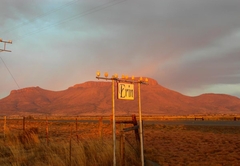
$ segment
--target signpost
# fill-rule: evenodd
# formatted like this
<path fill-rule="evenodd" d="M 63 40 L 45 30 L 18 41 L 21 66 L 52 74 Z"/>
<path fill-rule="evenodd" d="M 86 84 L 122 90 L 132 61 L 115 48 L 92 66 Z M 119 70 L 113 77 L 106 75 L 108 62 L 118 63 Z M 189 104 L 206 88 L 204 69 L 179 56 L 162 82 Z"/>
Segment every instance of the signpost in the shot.
<path fill-rule="evenodd" d="M 141 160 L 142 166 L 144 166 L 144 160 L 143 141 L 142 121 L 141 106 L 140 85 L 141 84 L 147 84 L 148 80 L 147 77 L 145 81 L 143 81 L 142 77 L 137 81 L 134 80 L 134 76 L 132 76 L 132 80 L 129 80 L 127 76 L 122 75 L 122 77 L 123 78 L 119 79 L 117 74 L 115 74 L 110 78 L 108 78 L 108 74 L 106 71 L 105 75 L 104 73 L 105 77 L 100 77 L 100 73 L 98 70 L 96 78 L 99 79 L 112 80 L 112 107 L 113 131 L 113 166 L 116 166 L 116 130 L 115 111 L 115 96 L 114 83 L 117 82 L 118 82 L 117 95 L 118 99 L 129 100 L 134 100 L 134 83 L 137 83 L 138 85 L 139 106 L 139 116 L 140 132 L 140 136 L 141 156 Z"/>

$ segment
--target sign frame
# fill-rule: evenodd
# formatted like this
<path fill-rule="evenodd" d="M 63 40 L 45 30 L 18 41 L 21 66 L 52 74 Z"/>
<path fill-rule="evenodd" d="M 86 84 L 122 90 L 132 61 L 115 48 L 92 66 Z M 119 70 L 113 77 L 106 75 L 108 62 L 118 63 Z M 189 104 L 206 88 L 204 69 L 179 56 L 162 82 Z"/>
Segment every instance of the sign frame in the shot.
<path fill-rule="evenodd" d="M 118 82 L 117 87 L 117 99 L 126 100 L 134 100 L 134 84 L 128 83 L 126 83 Z"/>

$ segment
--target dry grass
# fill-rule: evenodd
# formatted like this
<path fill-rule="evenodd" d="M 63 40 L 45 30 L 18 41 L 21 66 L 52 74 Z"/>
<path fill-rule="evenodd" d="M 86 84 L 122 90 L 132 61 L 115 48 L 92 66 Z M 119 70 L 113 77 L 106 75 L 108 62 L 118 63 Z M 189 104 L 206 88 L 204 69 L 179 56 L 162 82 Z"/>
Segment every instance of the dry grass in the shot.
<path fill-rule="evenodd" d="M 68 165 L 77 166 L 111 166 L 113 162 L 111 125 L 107 124 L 104 125 L 104 137 L 100 138 L 98 135 L 98 124 L 90 123 L 78 123 L 78 131 L 76 131 L 75 123 L 69 122 L 48 122 L 48 134 L 49 139 L 47 144 L 46 133 L 46 122 L 38 121 L 30 121 L 26 122 L 26 130 L 22 132 L 22 125 L 20 120 L 8 120 L 7 124 L 8 128 L 5 134 L 5 138 L 0 134 L 0 166 L 17 165 L 37 166 L 41 165 L 62 166 Z M 126 160 L 127 165 L 131 166 L 134 165 L 140 165 L 139 157 L 138 157 L 133 149 L 127 145 L 126 148 L 127 153 Z M 117 163 L 120 163 L 119 158 L 119 151 L 117 151 Z M 117 147 L 119 146 L 119 142 L 117 142 Z M 3 133 L 2 129 L 1 133 Z"/>
<path fill-rule="evenodd" d="M 0 165 L 55 165 L 59 166 L 70 165 L 100 166 L 108 166 L 112 165 L 112 125 L 103 123 L 103 138 L 99 137 L 98 123 L 77 123 L 77 131 L 75 121 L 48 121 L 48 124 L 43 120 L 30 120 L 26 121 L 26 131 L 22 132 L 22 120 L 8 120 L 5 141 L 3 137 L 3 128 L 0 128 Z M 240 165 L 240 127 L 206 126 L 163 125 L 159 124 L 151 125 L 144 124 L 144 138 L 145 158 L 156 162 L 164 166 L 225 166 L 236 166 Z M 126 165 L 140 165 L 140 159 L 135 150 L 137 146 L 134 133 L 131 132 L 126 134 L 128 140 L 126 143 Z M 46 134 L 46 126 L 48 126 L 49 138 L 49 142 L 47 145 Z M 117 140 L 119 140 L 119 132 L 120 126 L 117 124 Z M 117 164 L 120 164 L 119 157 L 119 152 L 117 152 Z M 0 126 L 4 126 L 1 122 Z"/>
<path fill-rule="evenodd" d="M 88 140 L 79 142 L 76 142 L 72 140 L 70 141 L 53 142 L 48 145 L 46 143 L 39 141 L 37 134 L 24 134 L 22 133 L 18 135 L 8 134 L 5 140 L 0 142 L 0 165 L 27 165 L 32 166 L 47 165 L 66 166 L 64 165 L 98 166 L 108 166 L 112 165 L 112 145 L 111 141 L 105 141 L 93 139 Z M 134 164 L 139 165 L 139 162 L 137 158 L 134 159 L 134 156 L 137 157 L 132 150 L 128 148 L 128 151 L 132 156 L 127 159 L 132 162 L 126 165 Z"/>
<path fill-rule="evenodd" d="M 238 127 L 209 126 L 182 126 L 150 125 L 146 125 L 145 128 L 145 146 L 146 156 L 165 166 L 171 166 L 169 165 L 180 166 L 192 165 L 197 166 L 236 166 L 240 165 L 240 128 Z"/>

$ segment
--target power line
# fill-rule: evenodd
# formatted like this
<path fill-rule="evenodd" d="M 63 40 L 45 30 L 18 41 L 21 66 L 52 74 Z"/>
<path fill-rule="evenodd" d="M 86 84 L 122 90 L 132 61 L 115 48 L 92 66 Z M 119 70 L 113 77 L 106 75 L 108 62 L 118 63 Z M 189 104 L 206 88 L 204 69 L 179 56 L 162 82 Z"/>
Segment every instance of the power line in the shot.
<path fill-rule="evenodd" d="M 20 87 L 13 75 L 6 64 L 2 58 L 1 56 L 0 58 L 1 60 L 9 73 L 14 81 L 18 88 L 19 90 L 20 88 Z"/>
<path fill-rule="evenodd" d="M 2 58 L 1 56 L 0 58 L 1 60 L 9 73 L 14 81 L 18 88 L 19 91 L 21 89 L 18 83 L 11 72 L 6 64 Z M 24 98 L 27 100 L 27 98 L 26 97 L 22 91 L 20 91 L 20 93 L 23 97 Z"/>
<path fill-rule="evenodd" d="M 108 2 L 93 8 L 83 12 L 79 14 L 77 14 L 67 18 L 67 19 L 62 20 L 54 23 L 50 25 L 44 27 L 39 30 L 34 31 L 21 36 L 18 38 L 14 39 L 14 41 L 16 41 L 27 37 L 38 33 L 48 29 L 51 27 L 64 23 L 70 21 L 75 20 L 75 19 L 83 17 L 99 11 L 110 7 L 121 3 L 125 1 L 128 1 L 126 0 L 117 1 L 119 0 L 113 0 L 115 1 Z"/>
<path fill-rule="evenodd" d="M 8 29 L 9 30 L 2 31 L 1 33 L 5 34 L 17 29 L 25 25 L 29 24 L 34 21 L 38 18 L 40 18 L 53 13 L 58 11 L 79 1 L 77 0 L 75 0 L 64 4 L 57 8 L 57 9 L 46 12 L 47 13 L 40 14 L 33 18 L 29 20 L 27 21 L 29 22 L 23 22 L 19 24 L 18 25 Z"/>
<path fill-rule="evenodd" d="M 99 11 L 121 3 L 128 0 L 123 0 L 119 1 L 117 0 L 113 0 L 115 1 L 108 2 L 93 8 L 83 12 L 79 14 L 77 14 L 68 18 L 50 25 L 43 28 L 39 30 L 35 31 L 31 33 L 28 33 L 27 36 L 20 36 L 19 39 L 21 38 L 22 39 L 34 34 L 38 33 L 56 25 L 58 25 L 66 22 L 69 21 L 76 19 L 80 17 L 83 17 Z M 11 76 L 18 88 L 19 90 L 20 88 L 20 87 L 18 83 L 14 77 L 10 70 L 2 58 L 0 57 L 4 65 Z M 50 14 L 59 10 L 65 7 L 65 6 L 52 11 L 42 14 L 35 18 L 30 20 L 30 21 L 34 21 L 34 19 Z M 16 29 L 20 27 L 20 26 L 17 26 L 3 32 L 6 33 Z M 77 1 L 73 1 L 68 3 L 67 3 L 64 5 L 68 4 L 68 6 Z M 21 26 L 25 25 L 29 23 L 22 23 Z M 15 41 L 19 40 L 18 39 L 18 38 L 14 40 Z"/>

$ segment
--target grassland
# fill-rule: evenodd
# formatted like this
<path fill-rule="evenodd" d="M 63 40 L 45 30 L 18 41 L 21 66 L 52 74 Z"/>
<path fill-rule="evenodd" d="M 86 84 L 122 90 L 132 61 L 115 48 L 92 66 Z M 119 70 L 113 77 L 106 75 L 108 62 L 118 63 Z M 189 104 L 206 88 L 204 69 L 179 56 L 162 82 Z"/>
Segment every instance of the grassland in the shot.
<path fill-rule="evenodd" d="M 151 126 L 145 126 L 145 142 L 146 156 L 152 159 L 165 166 L 176 165 L 183 166 L 187 165 L 202 166 L 221 166 L 225 165 L 230 166 L 234 166 L 240 165 L 240 128 L 238 127 L 209 126 L 177 126 L 155 125 L 154 126 L 150 125 Z"/>
<path fill-rule="evenodd" d="M 103 123 L 101 131 L 98 123 L 86 122 L 75 122 L 73 117 L 71 122 L 66 120 L 56 121 L 57 117 L 47 119 L 26 119 L 25 125 L 25 131 L 23 131 L 23 123 L 22 119 L 15 120 L 7 118 L 7 122 L 4 136 L 3 127 L 0 128 L 0 165 L 54 165 L 58 166 L 65 165 L 105 166 L 112 165 L 112 125 L 108 123 Z M 174 125 L 152 124 L 144 124 L 144 150 L 145 158 L 165 166 L 221 166 L 225 165 L 229 166 L 240 165 L 240 127 L 228 126 L 194 126 Z M 125 134 L 127 138 L 126 147 L 126 165 L 141 165 L 139 155 L 135 150 L 137 150 L 137 145 L 134 133 L 130 132 Z M 119 142 L 117 140 L 117 161 L 118 166 L 120 162 L 119 149 Z M 121 126 L 117 125 L 117 139 L 119 140 Z M 0 126 L 4 126 L 4 121 L 2 118 Z M 131 126 L 129 123 L 126 127 Z"/>

